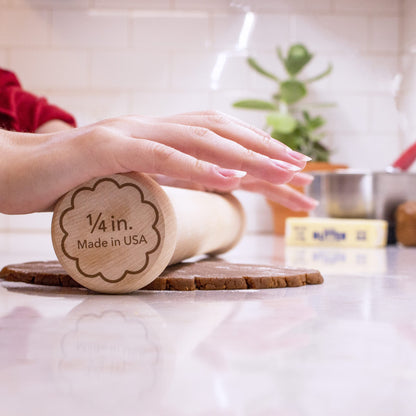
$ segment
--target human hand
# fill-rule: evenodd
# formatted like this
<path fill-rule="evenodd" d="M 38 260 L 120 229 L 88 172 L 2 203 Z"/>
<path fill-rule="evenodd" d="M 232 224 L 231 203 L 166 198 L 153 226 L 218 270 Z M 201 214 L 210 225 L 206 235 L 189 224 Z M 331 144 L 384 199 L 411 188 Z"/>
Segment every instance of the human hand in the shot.
<path fill-rule="evenodd" d="M 117 173 L 136 171 L 166 177 L 189 184 L 197 184 L 204 189 L 226 192 L 238 189 L 244 189 L 258 192 L 293 209 L 309 210 L 315 207 L 317 202 L 283 184 L 305 185 L 311 181 L 311 176 L 299 172 L 304 168 L 308 158 L 273 139 L 266 133 L 239 120 L 218 112 L 195 112 L 166 117 L 152 117 L 130 116 L 107 119 L 91 125 L 57 133 L 41 134 L 31 134 L 0 131 L 0 149 L 4 161 L 0 166 L 0 212 L 13 214 L 34 212 L 50 209 L 59 197 L 76 186 L 92 178 Z"/>

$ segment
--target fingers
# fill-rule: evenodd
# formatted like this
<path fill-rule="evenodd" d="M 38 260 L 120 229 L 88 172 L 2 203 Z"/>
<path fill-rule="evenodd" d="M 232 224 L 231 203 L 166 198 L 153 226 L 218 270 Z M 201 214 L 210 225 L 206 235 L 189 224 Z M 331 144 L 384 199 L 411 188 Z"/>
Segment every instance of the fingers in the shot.
<path fill-rule="evenodd" d="M 289 182 L 291 185 L 303 187 L 308 185 L 313 181 L 314 177 L 311 175 L 302 172 L 295 174 L 295 175 L 291 181 Z"/>
<path fill-rule="evenodd" d="M 289 183 L 295 186 L 305 186 L 311 182 L 312 176 L 299 172 L 305 165 L 308 158 L 298 152 L 294 152 L 262 131 L 236 119 L 216 112 L 192 113 L 160 118 L 147 118 L 131 116 L 113 120 L 109 125 L 104 125 L 104 131 L 113 136 L 111 140 L 103 141 L 112 148 L 105 153 L 117 162 L 108 173 L 136 171 L 173 178 L 176 183 L 188 184 L 193 183 L 204 189 L 220 191 L 230 191 L 236 189 L 243 189 L 257 192 L 294 210 L 311 210 L 316 206 L 317 202 L 290 187 L 278 185 Z"/>
<path fill-rule="evenodd" d="M 246 174 L 244 172 L 227 169 L 205 161 L 197 159 L 192 156 L 160 143 L 148 140 L 132 140 L 127 136 L 121 139 L 118 137 L 117 144 L 110 151 L 117 163 L 111 167 L 111 171 L 103 172 L 103 174 L 109 174 L 117 172 L 127 172 L 134 171 L 152 174 L 156 174 L 168 176 L 189 183 L 197 183 L 207 188 L 214 189 L 225 192 L 239 187 L 240 179 Z"/>
<path fill-rule="evenodd" d="M 131 132 L 132 136 L 139 139 L 149 139 L 192 156 L 197 159 L 207 161 L 229 169 L 235 169 L 247 172 L 252 175 L 267 181 L 275 183 L 285 183 L 291 180 L 296 172 L 300 171 L 300 167 L 278 159 L 273 159 L 260 153 L 251 150 L 232 140 L 227 139 L 204 127 L 183 125 L 182 124 L 163 122 L 141 122 L 136 126 L 131 126 Z"/>
<path fill-rule="evenodd" d="M 317 201 L 307 198 L 305 199 L 303 194 L 299 195 L 299 193 L 287 195 L 286 187 L 278 186 L 268 187 L 263 184 L 259 189 L 258 181 L 254 178 L 247 176 L 242 179 L 238 185 L 239 189 L 244 189 L 250 191 L 258 192 L 262 191 L 265 196 L 284 205 L 287 204 L 288 198 L 292 203 L 292 208 L 295 204 L 301 206 L 300 210 L 308 210 L 312 209 L 316 206 Z M 180 180 L 165 176 L 159 175 L 153 175 L 154 179 L 161 185 L 173 186 L 202 191 L 215 191 L 215 189 L 209 189 L 197 183 Z M 290 183 L 299 186 L 306 186 L 313 180 L 313 176 L 308 174 L 298 173 Z"/>
<path fill-rule="evenodd" d="M 231 116 L 217 112 L 204 112 L 200 113 L 195 113 L 181 114 L 157 119 L 162 122 L 179 123 L 179 124 L 203 127 L 221 136 L 229 139 L 255 152 L 268 156 L 269 158 L 282 160 L 302 168 L 310 158 L 298 152 L 291 150 L 289 147 L 274 139 L 265 132 Z"/>
<path fill-rule="evenodd" d="M 318 205 L 318 201 L 315 200 L 287 185 L 275 185 L 250 177 L 241 179 L 240 188 L 248 191 L 257 192 L 263 195 L 267 198 L 291 209 L 295 211 L 309 211 L 313 209 Z"/>
<path fill-rule="evenodd" d="M 195 190 L 201 191 L 205 191 L 208 189 L 202 185 L 198 183 L 188 181 L 181 179 L 177 179 L 167 176 L 158 174 L 149 175 L 152 177 L 152 178 L 162 186 L 169 186 Z"/>

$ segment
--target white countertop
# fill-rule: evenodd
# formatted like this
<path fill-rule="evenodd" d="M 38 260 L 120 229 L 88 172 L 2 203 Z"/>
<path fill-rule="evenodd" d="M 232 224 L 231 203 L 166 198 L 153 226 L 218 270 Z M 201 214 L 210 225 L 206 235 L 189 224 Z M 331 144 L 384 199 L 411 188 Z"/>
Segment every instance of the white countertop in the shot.
<path fill-rule="evenodd" d="M 326 279 L 323 285 L 268 290 L 179 292 L 140 292 L 126 296 L 91 295 L 80 289 L 63 289 L 2 282 L 0 289 L 0 414 L 5 416 L 48 415 L 147 415 L 233 416 L 362 415 L 415 415 L 416 408 L 416 249 L 394 247 L 361 250 L 343 249 L 285 248 L 281 238 L 269 235 L 245 236 L 240 245 L 224 256 L 229 261 L 305 266 L 319 268 Z M 54 257 L 48 235 L 2 235 L 0 242 L 0 265 L 21 261 L 44 260 Z"/>

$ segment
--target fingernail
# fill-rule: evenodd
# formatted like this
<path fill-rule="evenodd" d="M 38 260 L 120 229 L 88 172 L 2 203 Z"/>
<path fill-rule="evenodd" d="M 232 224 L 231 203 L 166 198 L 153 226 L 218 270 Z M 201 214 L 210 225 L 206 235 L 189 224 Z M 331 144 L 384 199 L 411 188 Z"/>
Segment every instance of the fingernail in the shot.
<path fill-rule="evenodd" d="M 279 167 L 290 171 L 297 172 L 301 170 L 301 168 L 292 164 L 286 162 L 281 160 L 272 160 L 273 164 Z"/>
<path fill-rule="evenodd" d="M 305 162 L 311 161 L 312 159 L 312 158 L 301 153 L 293 150 L 289 148 L 287 152 L 288 154 L 297 160 Z"/>
<path fill-rule="evenodd" d="M 314 210 L 319 204 L 319 201 L 309 198 L 305 198 L 302 205 L 298 206 L 298 208 L 294 208 L 294 211 L 305 211 L 309 212 Z"/>
<path fill-rule="evenodd" d="M 308 180 L 312 182 L 314 180 L 314 176 L 303 172 L 301 174 L 305 180 Z"/>
<path fill-rule="evenodd" d="M 307 197 L 309 203 L 314 207 L 312 208 L 316 208 L 320 203 L 318 200 L 314 199 L 308 197 L 308 199 Z"/>
<path fill-rule="evenodd" d="M 246 177 L 247 172 L 241 171 L 240 170 L 226 169 L 218 167 L 216 169 L 219 174 L 227 178 L 243 178 L 245 175 Z"/>

